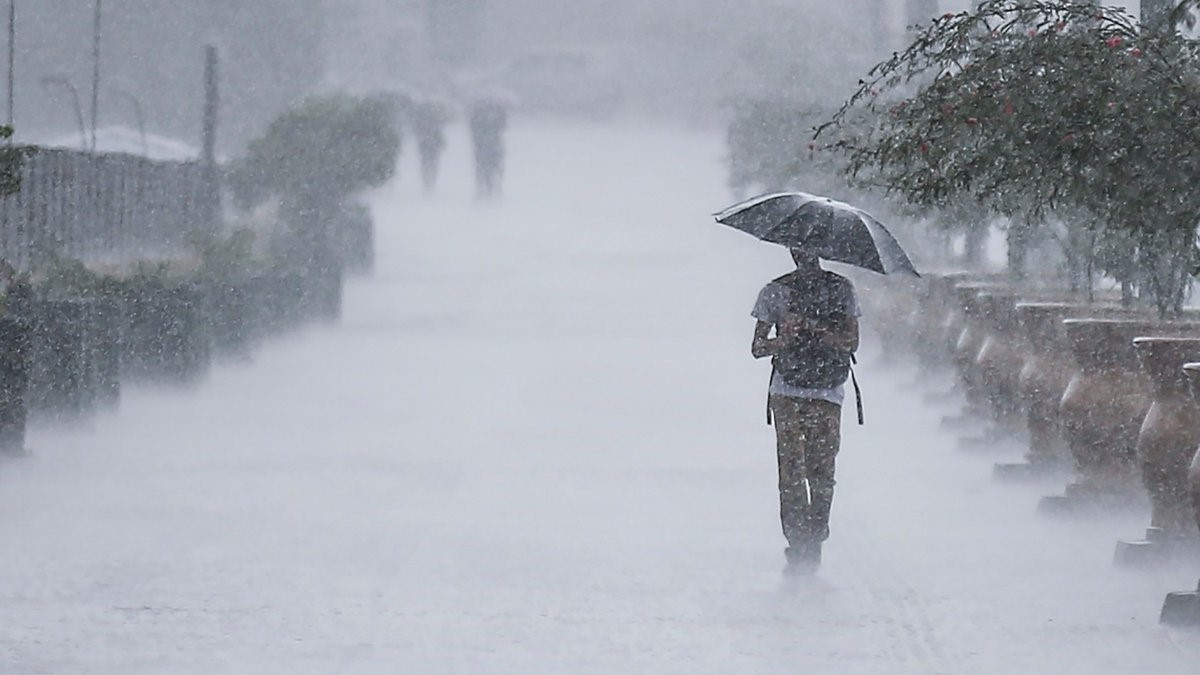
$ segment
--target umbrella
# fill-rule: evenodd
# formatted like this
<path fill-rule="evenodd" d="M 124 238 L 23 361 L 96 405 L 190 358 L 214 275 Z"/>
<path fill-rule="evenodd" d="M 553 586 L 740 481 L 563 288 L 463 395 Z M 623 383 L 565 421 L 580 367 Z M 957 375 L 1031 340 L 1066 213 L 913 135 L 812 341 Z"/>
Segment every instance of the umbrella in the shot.
<path fill-rule="evenodd" d="M 824 197 L 801 192 L 765 194 L 735 205 L 715 215 L 717 222 L 747 233 L 761 240 L 793 248 L 807 249 L 827 260 L 849 264 L 882 274 L 906 274 L 920 276 L 898 242 L 876 218 L 856 207 Z"/>

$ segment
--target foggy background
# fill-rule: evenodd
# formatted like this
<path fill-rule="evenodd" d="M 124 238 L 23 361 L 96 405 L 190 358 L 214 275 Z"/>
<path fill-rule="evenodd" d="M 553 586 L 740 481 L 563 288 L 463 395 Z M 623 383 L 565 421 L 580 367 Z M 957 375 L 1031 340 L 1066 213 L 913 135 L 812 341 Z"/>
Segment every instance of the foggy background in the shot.
<path fill-rule="evenodd" d="M 751 360 L 752 303 L 766 280 L 794 268 L 787 251 L 715 224 L 708 215 L 735 200 L 736 182 L 735 103 L 765 99 L 806 134 L 807 116 L 839 106 L 870 66 L 905 44 L 905 23 L 969 6 L 959 0 L 103 0 L 99 127 L 135 127 L 138 101 L 150 133 L 200 147 L 206 44 L 221 52 L 219 158 L 260 197 L 228 208 L 222 238 L 180 240 L 217 211 L 173 207 L 216 203 L 213 176 L 190 165 L 103 153 L 46 152 L 33 186 L 7 231 L 91 232 L 77 212 L 103 223 L 127 218 L 176 246 L 133 250 L 138 260 L 104 258 L 90 271 L 71 248 L 49 250 L 46 278 L 112 282 L 152 299 L 203 276 L 211 295 L 171 304 L 172 315 L 222 316 L 215 301 L 249 295 L 250 346 L 197 359 L 204 371 L 181 385 L 134 381 L 113 407 L 78 422 L 33 427 L 25 454 L 0 464 L 0 674 L 391 673 L 741 673 L 1197 675 L 1200 635 L 1158 626 L 1164 593 L 1195 587 L 1192 562 L 1133 573 L 1112 565 L 1114 543 L 1145 532 L 1149 508 L 1061 520 L 1039 517 L 1036 505 L 1061 491 L 1065 475 L 1009 484 L 993 480 L 993 465 L 1023 461 L 1029 445 L 1019 438 L 990 439 L 955 390 L 955 373 L 910 360 L 887 344 L 886 321 L 908 309 L 878 276 L 856 275 L 867 327 L 860 369 L 868 424 L 844 421 L 834 531 L 819 578 L 783 579 L 774 431 L 763 423 L 770 364 Z M 390 169 L 399 132 L 407 134 L 395 173 L 317 203 L 285 203 L 320 182 L 291 178 L 289 162 L 244 163 L 247 143 L 308 95 L 397 93 L 448 103 L 444 161 L 435 187 L 417 174 L 414 124 L 393 133 L 329 132 L 323 144 L 309 125 L 269 145 L 323 176 L 330 165 L 360 167 L 382 145 Z M 17 0 L 15 124 L 20 141 L 74 143 L 80 136 L 68 82 L 90 123 L 94 0 Z M 480 198 L 478 156 L 463 105 L 494 89 L 519 100 L 506 133 L 503 194 Z M 367 252 L 345 279 L 314 242 L 327 232 L 369 234 Z M 761 144 L 747 143 L 751 161 L 801 148 L 767 123 Z M 900 234 L 934 230 L 907 213 L 884 218 Z M 176 277 L 140 263 L 185 249 Z M 344 138 L 372 140 L 343 154 Z"/>
<path fill-rule="evenodd" d="M 415 89 L 454 98 L 484 86 L 502 85 L 516 63 L 560 90 L 573 88 L 574 103 L 557 112 L 577 113 L 584 109 L 658 115 L 691 121 L 716 120 L 730 97 L 750 95 L 837 104 L 868 67 L 902 44 L 907 5 L 901 0 L 654 0 L 505 0 L 104 0 L 99 127 L 136 124 L 133 104 L 119 89 L 142 101 L 149 132 L 199 144 L 202 93 L 202 46 L 215 43 L 223 54 L 221 152 L 237 152 L 275 114 L 309 93 L 333 90 Z M 31 2 L 17 2 L 16 120 L 19 138 L 42 141 L 72 136 L 78 125 L 66 90 L 43 84 L 44 77 L 64 77 L 78 88 L 86 118 L 90 115 L 93 4 L 89 2 Z M 965 8 L 968 2 L 940 2 L 938 12 Z M 556 69 L 556 63 L 572 59 L 570 67 Z M 538 101 L 522 101 L 536 110 Z"/>

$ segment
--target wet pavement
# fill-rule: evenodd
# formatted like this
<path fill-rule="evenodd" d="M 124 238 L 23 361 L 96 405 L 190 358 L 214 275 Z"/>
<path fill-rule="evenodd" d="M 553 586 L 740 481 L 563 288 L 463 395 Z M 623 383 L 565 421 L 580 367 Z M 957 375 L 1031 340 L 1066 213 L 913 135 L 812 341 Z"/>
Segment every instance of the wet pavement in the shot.
<path fill-rule="evenodd" d="M 768 365 L 750 359 L 751 306 L 760 285 L 788 269 L 788 254 L 711 224 L 708 214 L 733 201 L 724 187 L 719 136 L 671 129 L 519 124 L 512 133 L 505 198 L 491 204 L 474 201 L 464 134 L 452 135 L 443 188 L 429 199 L 420 193 L 415 157 L 407 156 L 398 184 L 371 196 L 380 240 L 376 273 L 348 285 L 344 319 L 268 344 L 248 363 L 223 363 L 194 391 L 134 388 L 116 412 L 81 428 L 34 432 L 30 458 L 0 462 L 0 662 L 5 673 L 689 673 L 1196 673 L 1200 634 L 1168 631 L 1156 623 L 1164 593 L 1194 586 L 1200 568 L 1133 573 L 1112 568 L 1112 544 L 1145 528 L 1145 513 L 1116 513 L 1086 521 L 1039 519 L 1033 507 L 1061 484 L 999 485 L 991 480 L 991 464 L 1019 456 L 1016 443 L 966 452 L 938 422 L 957 402 L 925 400 L 950 380 L 904 363 L 884 363 L 869 335 L 859 374 L 866 394 L 868 427 L 846 426 L 833 527 L 824 568 L 815 580 L 786 580 L 776 510 L 773 438 L 762 413 Z"/>

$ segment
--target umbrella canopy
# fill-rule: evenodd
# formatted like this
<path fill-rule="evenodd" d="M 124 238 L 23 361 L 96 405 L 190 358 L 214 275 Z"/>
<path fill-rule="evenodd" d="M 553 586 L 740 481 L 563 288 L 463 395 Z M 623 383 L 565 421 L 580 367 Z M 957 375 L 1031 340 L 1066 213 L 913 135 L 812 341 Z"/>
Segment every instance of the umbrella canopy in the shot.
<path fill-rule="evenodd" d="M 824 197 L 801 192 L 789 192 L 764 195 L 735 205 L 715 215 L 717 222 L 747 233 L 761 240 L 793 248 L 806 249 L 827 260 L 849 264 L 882 274 L 900 274 L 919 275 L 904 250 L 882 223 L 866 212 L 853 206 Z"/>

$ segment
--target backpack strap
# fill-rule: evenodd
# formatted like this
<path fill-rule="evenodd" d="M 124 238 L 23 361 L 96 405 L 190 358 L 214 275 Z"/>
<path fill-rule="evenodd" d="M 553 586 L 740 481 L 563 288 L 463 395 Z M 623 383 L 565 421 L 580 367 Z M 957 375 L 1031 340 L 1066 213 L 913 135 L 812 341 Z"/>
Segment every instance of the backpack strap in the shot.
<path fill-rule="evenodd" d="M 770 398 L 770 387 L 773 382 L 776 372 L 776 368 L 774 363 L 774 359 L 772 359 L 772 370 L 768 385 L 766 412 L 767 426 L 773 426 L 773 417 Z"/>
<path fill-rule="evenodd" d="M 850 375 L 855 394 L 856 407 L 858 426 L 865 426 L 864 409 L 861 390 L 852 365 L 850 369 Z M 770 403 L 770 383 L 773 382 L 776 370 L 773 364 L 768 389 L 766 411 L 767 426 L 773 426 L 773 415 Z M 851 360 L 852 364 L 857 364 L 857 358 L 851 353 Z"/>
<path fill-rule="evenodd" d="M 859 426 L 865 425 L 864 410 L 862 399 L 861 389 L 857 380 L 854 370 L 853 365 L 857 364 L 857 358 L 851 353 L 851 366 L 850 371 L 851 379 L 855 393 L 857 414 L 857 418 Z"/>

